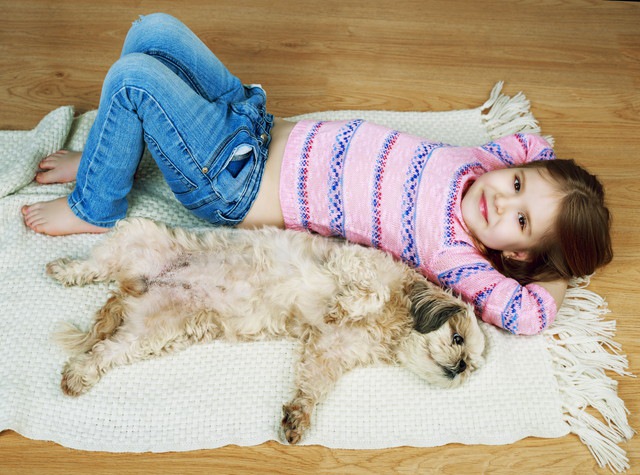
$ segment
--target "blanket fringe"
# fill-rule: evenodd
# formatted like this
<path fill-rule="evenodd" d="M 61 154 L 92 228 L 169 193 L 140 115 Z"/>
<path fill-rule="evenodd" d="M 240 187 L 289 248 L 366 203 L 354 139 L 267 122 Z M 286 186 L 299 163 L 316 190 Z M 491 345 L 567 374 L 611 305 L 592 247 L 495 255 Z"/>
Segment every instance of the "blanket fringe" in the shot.
<path fill-rule="evenodd" d="M 504 82 L 500 81 L 493 88 L 489 98 L 480 108 L 482 115 L 482 121 L 489 135 L 493 139 L 516 133 L 523 133 L 540 134 L 540 128 L 537 121 L 534 117 L 530 110 L 530 102 L 521 91 L 513 97 L 510 97 L 501 93 Z M 545 135 L 545 139 L 553 146 L 553 138 Z"/>
<path fill-rule="evenodd" d="M 617 445 L 630 439 L 635 433 L 627 421 L 628 412 L 623 401 L 617 395 L 617 381 L 606 375 L 605 371 L 612 371 L 621 376 L 634 376 L 625 369 L 629 366 L 627 357 L 620 353 L 622 347 L 613 340 L 616 327 L 616 321 L 605 321 L 603 316 L 610 312 L 603 298 L 585 288 L 590 278 L 574 279 L 568 291 L 564 303 L 558 313 L 554 325 L 545 332 L 549 350 L 551 354 L 563 404 L 564 419 L 571 429 L 589 449 L 600 466 L 607 467 L 614 472 L 621 472 L 630 468 L 626 452 Z M 599 412 L 605 422 L 587 412 L 589 406 Z"/>

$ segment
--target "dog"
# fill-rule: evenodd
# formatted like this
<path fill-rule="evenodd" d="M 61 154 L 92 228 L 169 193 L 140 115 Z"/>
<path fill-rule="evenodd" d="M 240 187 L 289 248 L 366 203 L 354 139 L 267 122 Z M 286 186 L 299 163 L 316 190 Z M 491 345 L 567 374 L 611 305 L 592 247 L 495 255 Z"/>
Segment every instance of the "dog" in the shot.
<path fill-rule="evenodd" d="M 86 333 L 67 323 L 56 333 L 57 342 L 71 354 L 62 371 L 61 389 L 68 396 L 78 396 L 88 391 L 111 368 L 180 350 L 190 345 L 222 338 L 236 342 L 288 337 L 298 339 L 302 350 L 296 367 L 296 391 L 291 401 L 283 406 L 282 434 L 289 443 L 297 444 L 309 427 L 314 409 L 344 373 L 355 367 L 383 363 L 403 366 L 430 383 L 445 388 L 458 386 L 483 364 L 485 338 L 474 314 L 473 307 L 426 280 L 422 275 L 382 251 L 304 232 L 271 228 L 248 230 L 217 228 L 205 231 L 190 231 L 143 219 L 130 219 L 121 221 L 92 251 L 89 259 L 59 259 L 47 264 L 47 274 L 66 286 L 115 281 L 119 285 L 96 315 L 93 327 Z"/>

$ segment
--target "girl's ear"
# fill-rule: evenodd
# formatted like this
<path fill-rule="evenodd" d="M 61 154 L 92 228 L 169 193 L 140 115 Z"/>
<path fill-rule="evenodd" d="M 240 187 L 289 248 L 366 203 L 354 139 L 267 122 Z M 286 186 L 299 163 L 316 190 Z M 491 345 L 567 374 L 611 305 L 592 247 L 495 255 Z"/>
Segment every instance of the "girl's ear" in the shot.
<path fill-rule="evenodd" d="M 530 260 L 530 253 L 526 251 L 504 251 L 502 252 L 503 258 L 517 260 L 522 261 L 526 261 Z"/>

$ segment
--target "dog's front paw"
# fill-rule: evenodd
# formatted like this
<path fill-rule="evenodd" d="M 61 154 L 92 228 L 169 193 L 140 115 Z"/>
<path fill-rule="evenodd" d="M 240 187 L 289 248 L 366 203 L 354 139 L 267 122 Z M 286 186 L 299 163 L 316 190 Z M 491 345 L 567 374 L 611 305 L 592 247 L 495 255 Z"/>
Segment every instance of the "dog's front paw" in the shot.
<path fill-rule="evenodd" d="M 62 373 L 61 388 L 64 394 L 68 396 L 77 397 L 86 393 L 96 384 L 99 379 L 97 372 L 98 371 L 90 372 L 95 374 L 89 374 L 81 369 L 81 366 L 76 363 L 71 359 L 65 366 Z"/>
<path fill-rule="evenodd" d="M 301 439 L 306 430 L 309 428 L 310 422 L 310 416 L 301 405 L 295 404 L 283 405 L 283 409 L 284 416 L 282 420 L 282 427 L 286 440 L 291 444 L 297 444 Z"/>

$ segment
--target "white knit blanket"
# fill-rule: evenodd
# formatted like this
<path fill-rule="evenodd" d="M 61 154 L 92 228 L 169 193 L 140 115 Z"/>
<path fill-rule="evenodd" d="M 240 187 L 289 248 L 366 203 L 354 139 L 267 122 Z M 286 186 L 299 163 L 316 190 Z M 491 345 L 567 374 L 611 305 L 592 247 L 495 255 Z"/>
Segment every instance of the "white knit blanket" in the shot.
<path fill-rule="evenodd" d="M 45 276 L 45 263 L 61 256 L 84 256 L 102 236 L 46 237 L 26 229 L 19 213 L 22 205 L 68 194 L 73 185 L 39 185 L 31 182 L 40 159 L 59 148 L 82 149 L 95 112 L 75 118 L 72 106 L 51 111 L 33 131 L 0 131 L 0 430 L 12 429 L 30 438 L 49 440 L 77 449 L 120 452 L 179 451 L 219 447 L 228 444 L 251 445 L 278 439 L 282 405 L 292 397 L 295 342 L 285 341 L 229 344 L 221 341 L 188 349 L 181 353 L 120 368 L 108 373 L 94 389 L 80 398 L 65 397 L 58 386 L 65 355 L 50 339 L 58 323 L 65 320 L 87 329 L 95 311 L 107 300 L 108 285 L 66 289 Z M 478 444 L 507 444 L 529 436 L 552 438 L 576 432 L 601 464 L 618 471 L 628 467 L 628 458 L 618 444 L 632 436 L 623 402 L 617 397 L 616 384 L 603 370 L 626 374 L 627 361 L 613 341 L 616 323 L 602 319 L 607 310 L 603 299 L 584 288 L 585 283 L 570 290 L 556 322 L 544 335 L 520 338 L 484 324 L 488 340 L 487 362 L 464 386 L 451 391 L 432 387 L 407 371 L 396 367 L 361 368 L 346 375 L 318 408 L 312 428 L 302 443 L 338 448 L 368 449 L 401 446 L 435 446 L 451 443 Z M 432 113 L 349 111 L 310 114 L 296 118 L 341 119 L 359 117 L 422 136 L 458 145 L 478 145 L 508 133 L 539 131 L 523 94 L 510 98 L 502 95 L 498 83 L 486 104 L 471 110 Z M 188 227 L 205 226 L 174 201 L 153 161 L 145 155 L 130 200 L 130 213 Z M 585 412 L 592 405 L 604 418 L 594 418 Z"/>

